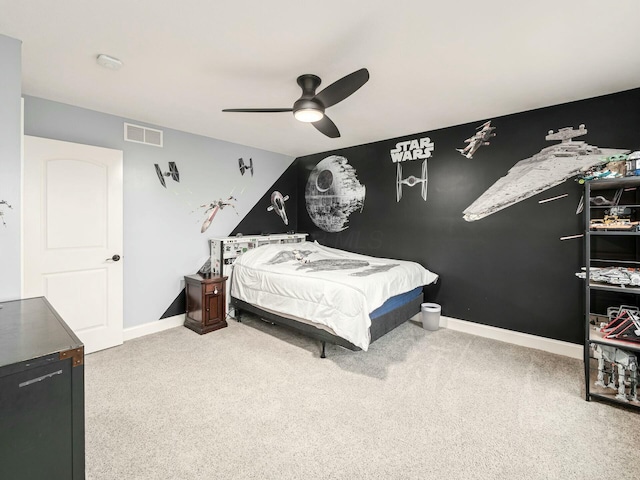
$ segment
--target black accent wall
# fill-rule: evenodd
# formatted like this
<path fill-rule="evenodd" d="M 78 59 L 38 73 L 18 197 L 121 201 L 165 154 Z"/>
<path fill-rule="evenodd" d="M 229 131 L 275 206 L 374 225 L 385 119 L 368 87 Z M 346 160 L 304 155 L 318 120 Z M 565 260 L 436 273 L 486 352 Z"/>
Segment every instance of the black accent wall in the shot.
<path fill-rule="evenodd" d="M 440 275 L 439 287 L 427 291 L 431 298 L 442 305 L 443 315 L 521 332 L 577 343 L 583 342 L 583 281 L 574 276 L 583 264 L 583 239 L 561 241 L 560 237 L 583 233 L 583 217 L 575 213 L 583 188 L 573 179 L 475 222 L 464 221 L 462 212 L 519 161 L 538 153 L 542 148 L 558 143 L 545 141 L 548 131 L 585 124 L 588 134 L 574 139 L 603 148 L 640 150 L 640 88 L 619 93 L 475 122 L 339 150 L 297 158 L 297 226 L 290 228 L 306 233 L 323 244 L 365 254 L 417 261 Z M 347 230 L 337 233 L 325 233 L 313 223 L 306 210 L 304 190 L 310 173 L 318 162 L 333 154 L 343 156 L 356 171 L 358 180 L 366 187 L 364 209 L 350 214 Z M 396 202 L 396 165 L 391 161 L 390 151 L 398 142 L 428 136 L 436 145 L 428 162 L 428 196 L 425 202 L 420 195 L 420 183 L 412 187 L 404 185 L 402 200 Z M 492 120 L 496 135 L 469 160 L 456 151 L 486 120 Z M 235 230 L 253 232 L 272 228 L 263 225 L 260 204 Z M 422 161 L 403 162 L 403 177 L 420 176 Z M 568 197 L 542 204 L 537 201 L 566 193 Z"/>

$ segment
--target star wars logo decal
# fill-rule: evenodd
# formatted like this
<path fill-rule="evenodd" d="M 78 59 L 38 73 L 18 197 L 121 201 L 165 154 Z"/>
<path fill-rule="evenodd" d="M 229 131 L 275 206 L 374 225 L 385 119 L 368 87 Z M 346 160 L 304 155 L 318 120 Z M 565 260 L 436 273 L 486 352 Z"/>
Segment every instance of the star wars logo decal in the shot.
<path fill-rule="evenodd" d="M 421 183 L 421 196 L 425 202 L 427 199 L 427 186 L 428 182 L 427 165 L 427 159 L 431 156 L 434 149 L 434 144 L 428 136 L 423 138 L 400 142 L 396 143 L 396 147 L 390 151 L 390 155 L 393 162 L 397 164 L 396 187 L 396 198 L 398 203 L 402 197 L 403 184 L 411 187 Z M 402 162 L 417 160 L 423 159 L 420 178 L 413 175 L 403 179 Z"/>
<path fill-rule="evenodd" d="M 425 160 L 430 157 L 434 148 L 434 144 L 429 137 L 423 137 L 423 138 L 400 142 L 396 143 L 396 147 L 390 151 L 391 158 L 394 163 L 416 160 Z"/>

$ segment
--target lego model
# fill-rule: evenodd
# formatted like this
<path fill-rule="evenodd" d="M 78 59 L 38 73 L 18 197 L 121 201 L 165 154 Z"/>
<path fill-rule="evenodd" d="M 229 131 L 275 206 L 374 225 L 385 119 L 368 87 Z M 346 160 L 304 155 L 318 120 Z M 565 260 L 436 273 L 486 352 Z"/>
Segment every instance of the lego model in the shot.
<path fill-rule="evenodd" d="M 10 209 L 12 209 L 12 206 L 5 200 L 0 200 L 0 205 L 5 205 Z M 4 219 L 4 213 L 1 209 L 0 211 L 0 219 L 2 219 L 2 222 L 5 227 L 6 227 L 6 223 Z"/>
<path fill-rule="evenodd" d="M 154 164 L 156 172 L 160 182 L 163 187 L 167 188 L 166 183 L 164 177 L 171 177 L 174 181 L 179 182 L 179 172 L 177 166 L 175 162 L 169 162 L 169 172 L 162 172 L 158 164 Z"/>
<path fill-rule="evenodd" d="M 640 175 L 640 151 L 634 151 L 627 156 L 627 163 L 626 165 L 627 175 L 631 175 L 636 176 Z"/>
<path fill-rule="evenodd" d="M 636 306 L 625 306 L 623 305 L 619 307 L 610 307 L 607 311 L 608 317 L 610 321 L 606 324 L 601 324 L 600 332 L 603 333 L 603 338 L 608 339 L 613 339 L 623 341 L 636 342 L 640 342 L 640 312 Z"/>
<path fill-rule="evenodd" d="M 483 145 L 489 145 L 490 143 L 488 140 L 497 134 L 491 132 L 497 127 L 491 126 L 491 120 L 488 121 L 475 129 L 478 131 L 471 137 L 463 141 L 469 144 L 462 149 L 455 149 L 467 158 L 471 159 L 473 154 Z"/>
<path fill-rule="evenodd" d="M 637 231 L 640 227 L 640 221 L 630 221 L 631 209 L 627 207 L 622 207 L 614 206 L 606 212 L 603 219 L 594 219 L 590 220 L 590 230 L 601 231 Z"/>
<path fill-rule="evenodd" d="M 611 321 L 628 311 L 640 313 L 640 308 L 630 305 L 621 305 L 619 306 L 612 306 L 607 308 L 607 316 L 610 322 Z"/>
<path fill-rule="evenodd" d="M 605 388 L 617 389 L 616 399 L 621 400 L 626 402 L 630 401 L 637 402 L 637 357 L 631 353 L 612 346 L 596 344 L 592 344 L 594 356 L 598 361 L 598 370 L 597 379 L 595 385 Z M 627 379 L 626 372 L 629 372 L 628 380 L 629 386 L 629 394 L 626 393 Z M 605 377 L 609 380 L 605 384 Z"/>
<path fill-rule="evenodd" d="M 605 267 L 601 268 L 595 267 L 590 267 L 590 281 L 600 283 L 605 283 L 623 287 L 629 286 L 634 287 L 640 287 L 640 269 L 621 267 Z M 586 268 L 582 267 L 585 271 L 576 273 L 577 278 L 586 278 Z"/>
<path fill-rule="evenodd" d="M 253 162 L 251 157 L 249 160 L 249 165 L 245 165 L 243 158 L 239 158 L 238 160 L 239 164 L 239 169 L 241 173 L 243 176 L 246 170 L 250 170 L 251 174 L 252 177 L 254 172 L 253 167 Z"/>
<path fill-rule="evenodd" d="M 209 227 L 218 211 L 224 209 L 225 206 L 230 206 L 236 210 L 236 214 L 239 215 L 236 209 L 234 204 L 229 201 L 237 201 L 236 197 L 230 196 L 226 201 L 219 199 L 218 201 L 208 204 L 202 205 L 201 208 L 206 208 L 205 214 L 208 214 L 203 224 L 202 223 L 201 233 L 204 233 Z"/>
<path fill-rule="evenodd" d="M 597 196 L 589 198 L 590 205 L 595 206 L 607 206 L 609 205 L 614 206 L 618 205 L 624 190 L 625 189 L 617 189 L 614 195 L 611 200 L 608 199 L 603 196 Z"/>
<path fill-rule="evenodd" d="M 427 168 L 427 159 L 422 162 L 421 178 L 417 178 L 412 175 L 403 180 L 402 175 L 402 164 L 397 162 L 396 194 L 397 192 L 397 202 L 399 202 L 402 197 L 402 186 L 403 184 L 411 187 L 421 182 L 421 196 L 425 202 L 427 199 L 427 185 L 428 181 Z"/>
<path fill-rule="evenodd" d="M 267 211 L 274 211 L 280 216 L 283 221 L 285 225 L 288 225 L 288 219 L 286 213 L 285 206 L 284 202 L 290 199 L 288 195 L 284 196 L 278 191 L 274 191 L 271 196 L 271 206 L 267 207 Z"/>
<path fill-rule="evenodd" d="M 624 154 L 629 150 L 615 149 L 605 149 L 590 145 L 582 141 L 573 141 L 573 138 L 587 134 L 586 127 L 582 124 L 576 129 L 571 127 L 561 128 L 557 132 L 549 131 L 546 140 L 560 140 L 562 143 L 543 148 L 539 153 L 520 161 L 511 168 L 506 175 L 498 180 L 467 208 L 463 212 L 463 218 L 467 221 L 474 221 L 478 220 L 551 188 L 577 175 L 582 174 L 592 167 L 607 163 L 607 157 L 617 154 Z"/>
<path fill-rule="evenodd" d="M 595 165 L 585 171 L 583 175 L 578 180 L 579 184 L 583 184 L 587 181 L 608 178 L 616 178 L 626 176 L 628 169 L 628 155 L 617 153 L 604 158 L 604 162 L 598 165 Z"/>

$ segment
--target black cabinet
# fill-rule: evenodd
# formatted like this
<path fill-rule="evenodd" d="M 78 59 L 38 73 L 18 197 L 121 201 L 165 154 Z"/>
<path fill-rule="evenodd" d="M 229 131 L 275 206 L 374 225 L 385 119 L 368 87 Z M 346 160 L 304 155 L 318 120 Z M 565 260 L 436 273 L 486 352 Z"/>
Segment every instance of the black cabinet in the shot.
<path fill-rule="evenodd" d="M 0 478 L 16 480 L 69 480 L 84 480 L 84 350 L 82 344 L 51 306 L 44 297 L 0 303 Z"/>

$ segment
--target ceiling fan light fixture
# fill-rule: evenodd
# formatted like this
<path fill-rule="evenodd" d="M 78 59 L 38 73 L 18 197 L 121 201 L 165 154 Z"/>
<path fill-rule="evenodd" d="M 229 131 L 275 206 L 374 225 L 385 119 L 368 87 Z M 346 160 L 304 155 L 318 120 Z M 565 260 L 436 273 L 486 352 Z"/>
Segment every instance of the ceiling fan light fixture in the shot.
<path fill-rule="evenodd" d="M 324 114 L 321 110 L 310 108 L 305 108 L 294 111 L 294 116 L 297 120 L 302 122 L 309 123 L 317 122 L 323 118 Z"/>

